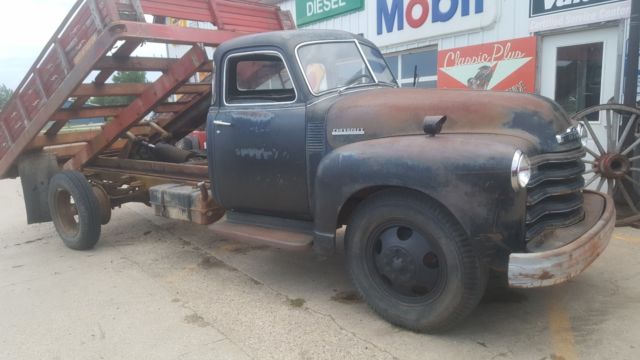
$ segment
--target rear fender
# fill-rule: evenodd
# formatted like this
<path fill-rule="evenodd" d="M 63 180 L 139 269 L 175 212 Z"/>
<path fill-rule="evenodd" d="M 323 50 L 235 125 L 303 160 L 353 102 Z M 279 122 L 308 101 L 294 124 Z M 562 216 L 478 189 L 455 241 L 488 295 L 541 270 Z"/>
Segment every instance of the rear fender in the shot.
<path fill-rule="evenodd" d="M 55 155 L 43 152 L 36 152 L 23 155 L 19 158 L 18 167 L 19 174 L 21 181 L 25 206 L 27 213 L 27 224 L 51 222 L 51 215 L 49 211 L 48 201 L 49 183 L 50 179 L 59 171 L 58 163 Z"/>

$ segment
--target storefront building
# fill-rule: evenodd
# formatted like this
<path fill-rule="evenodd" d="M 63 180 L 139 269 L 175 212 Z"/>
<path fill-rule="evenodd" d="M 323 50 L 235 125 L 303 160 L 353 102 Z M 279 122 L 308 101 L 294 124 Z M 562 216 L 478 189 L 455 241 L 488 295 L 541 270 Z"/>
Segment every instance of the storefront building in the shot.
<path fill-rule="evenodd" d="M 629 29 L 631 0 L 286 0 L 278 4 L 282 9 L 291 11 L 299 28 L 338 29 L 362 35 L 379 46 L 401 85 L 434 88 L 465 88 L 538 93 L 556 100 L 570 113 L 611 100 L 622 101 L 623 66 Z"/>

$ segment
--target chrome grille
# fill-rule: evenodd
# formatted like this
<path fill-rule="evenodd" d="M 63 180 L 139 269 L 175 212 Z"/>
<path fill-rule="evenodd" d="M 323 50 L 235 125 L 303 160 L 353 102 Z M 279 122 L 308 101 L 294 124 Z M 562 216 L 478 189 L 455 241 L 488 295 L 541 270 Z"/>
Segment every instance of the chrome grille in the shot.
<path fill-rule="evenodd" d="M 527 243 L 546 230 L 574 225 L 584 219 L 583 198 L 582 190 L 584 186 L 583 174 L 586 169 L 581 159 L 586 153 L 582 148 L 568 152 L 544 154 L 530 158 L 532 165 L 532 175 L 527 188 L 527 209 L 525 221 L 526 231 L 525 236 Z"/>

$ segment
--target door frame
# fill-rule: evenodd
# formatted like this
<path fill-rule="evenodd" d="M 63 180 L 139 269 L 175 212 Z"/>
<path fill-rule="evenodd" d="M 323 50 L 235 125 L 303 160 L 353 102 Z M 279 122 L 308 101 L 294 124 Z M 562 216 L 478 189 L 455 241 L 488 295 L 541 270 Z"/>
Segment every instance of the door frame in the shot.
<path fill-rule="evenodd" d="M 616 20 L 598 24 L 594 24 L 587 26 L 583 26 L 559 29 L 535 33 L 538 39 L 537 44 L 537 53 L 536 88 L 536 93 L 541 95 L 543 81 L 542 77 L 543 67 L 543 56 L 544 38 L 550 36 L 566 35 L 584 32 L 595 32 L 604 29 L 616 28 L 617 34 L 617 45 L 615 67 L 615 71 L 616 75 L 615 80 L 613 96 L 616 101 L 619 101 L 622 91 L 622 73 L 617 70 L 623 70 L 623 59 L 625 47 L 625 20 Z M 554 76 L 555 78 L 555 68 L 553 68 Z M 582 44 L 577 42 L 575 45 Z M 603 53 L 607 50 L 604 48 Z"/>
<path fill-rule="evenodd" d="M 297 118 L 302 129 L 300 140 L 302 142 L 300 150 L 304 154 L 306 135 L 306 99 L 294 77 L 290 63 L 284 52 L 272 46 L 263 46 L 250 51 L 243 49 L 233 50 L 225 53 L 221 59 L 223 64 L 221 73 L 219 98 L 217 106 L 213 106 L 215 114 L 210 112 L 208 122 L 208 137 L 211 141 L 208 150 L 211 179 L 215 185 L 215 200 L 225 208 L 237 210 L 243 212 L 257 213 L 265 215 L 307 219 L 310 215 L 310 203 L 306 176 L 307 172 L 307 162 L 301 169 L 299 179 L 302 184 L 302 194 L 291 191 L 293 195 L 301 195 L 299 203 L 292 201 L 284 202 L 289 205 L 297 205 L 297 208 L 273 209 L 269 206 L 261 206 L 260 202 L 251 203 L 237 195 L 237 190 L 230 194 L 224 194 L 226 181 L 222 181 L 221 177 L 226 169 L 220 167 L 225 163 L 216 161 L 221 152 L 220 141 L 227 137 L 240 136 L 235 132 L 242 131 L 235 121 L 245 122 L 251 116 L 239 116 L 239 119 L 232 120 L 234 114 L 241 114 L 261 112 L 274 115 L 275 121 L 266 122 L 269 126 L 278 121 L 287 121 L 286 117 L 280 116 L 276 118 L 278 111 L 285 113 L 301 110 L 301 114 Z M 229 59 L 248 55 L 265 55 L 278 57 L 283 63 L 289 75 L 292 87 L 295 93 L 295 99 L 290 101 L 272 102 L 265 102 L 258 100 L 254 102 L 240 103 L 229 102 L 227 98 L 229 75 Z M 222 119 L 220 124 L 214 124 L 217 119 Z M 247 176 L 254 175 L 248 170 Z M 237 173 L 227 176 L 237 175 Z"/>

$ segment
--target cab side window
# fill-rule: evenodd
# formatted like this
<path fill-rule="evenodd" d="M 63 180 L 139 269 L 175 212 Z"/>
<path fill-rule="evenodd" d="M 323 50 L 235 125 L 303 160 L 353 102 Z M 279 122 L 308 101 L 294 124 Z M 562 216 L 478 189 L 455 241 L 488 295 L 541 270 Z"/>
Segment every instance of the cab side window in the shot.
<path fill-rule="evenodd" d="M 265 53 L 257 53 L 233 55 L 227 59 L 226 68 L 225 91 L 225 101 L 229 104 L 271 103 L 286 102 L 293 102 L 296 98 L 296 93 L 289 73 L 282 58 L 274 53 L 269 52 Z"/>

